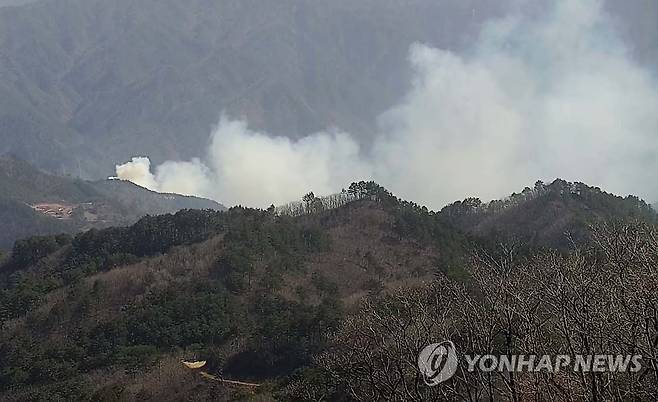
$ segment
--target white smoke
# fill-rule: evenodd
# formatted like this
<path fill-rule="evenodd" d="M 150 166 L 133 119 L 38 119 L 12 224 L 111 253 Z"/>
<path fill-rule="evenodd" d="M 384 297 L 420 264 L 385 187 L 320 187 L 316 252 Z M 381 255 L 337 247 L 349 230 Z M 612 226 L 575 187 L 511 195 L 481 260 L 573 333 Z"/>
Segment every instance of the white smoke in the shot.
<path fill-rule="evenodd" d="M 631 59 L 630 52 L 615 33 L 614 20 L 604 13 L 599 0 L 562 0 L 541 19 L 515 15 L 487 23 L 468 54 L 457 54 L 417 44 L 411 47 L 410 60 L 415 71 L 413 86 L 400 104 L 380 117 L 380 132 L 369 152 L 361 152 L 356 142 L 347 133 L 317 133 L 298 141 L 249 131 L 246 123 L 223 118 L 212 137 L 212 144 L 204 162 L 167 162 L 150 172 L 148 161 L 137 159 L 117 167 L 117 176 L 155 189 L 207 196 L 230 204 L 261 206 L 293 200 L 309 190 L 322 194 L 338 191 L 352 180 L 372 178 L 400 196 L 436 208 L 467 196 L 498 198 L 541 179 L 561 178 L 586 182 L 620 194 L 632 193 L 657 198 L 656 188 L 648 188 L 658 167 L 658 87 L 654 76 Z"/>
<path fill-rule="evenodd" d="M 120 179 L 130 181 L 140 186 L 151 189 L 155 191 L 159 191 L 159 185 L 151 171 L 151 163 L 149 157 L 133 157 L 131 162 L 116 166 L 116 177 Z"/>
<path fill-rule="evenodd" d="M 117 166 L 117 176 L 157 191 L 172 192 L 188 195 L 196 195 L 215 199 L 230 205 L 236 204 L 266 207 L 272 203 L 281 204 L 297 198 L 312 189 L 319 194 L 330 194 L 357 177 L 371 177 L 370 166 L 361 160 L 357 143 L 347 134 L 339 132 L 313 134 L 298 141 L 293 141 L 284 137 L 273 137 L 249 130 L 245 122 L 232 120 L 223 116 L 211 137 L 211 143 L 205 163 L 197 159 L 190 162 L 166 162 L 156 168 L 154 176 L 150 171 L 150 161 L 135 157 L 131 162 Z"/>

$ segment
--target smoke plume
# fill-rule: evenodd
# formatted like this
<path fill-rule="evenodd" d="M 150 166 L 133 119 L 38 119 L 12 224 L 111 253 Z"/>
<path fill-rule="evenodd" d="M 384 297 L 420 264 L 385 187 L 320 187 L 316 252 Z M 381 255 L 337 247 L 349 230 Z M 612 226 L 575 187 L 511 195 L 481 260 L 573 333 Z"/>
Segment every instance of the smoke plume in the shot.
<path fill-rule="evenodd" d="M 559 177 L 598 186 L 620 194 L 632 193 L 658 200 L 658 187 L 651 188 L 658 165 L 658 87 L 655 77 L 631 58 L 631 52 L 616 33 L 614 19 L 603 11 L 601 3 L 595 0 L 562 0 L 540 17 L 518 14 L 488 22 L 471 48 L 462 55 L 416 43 L 411 47 L 409 59 L 415 73 L 411 88 L 399 105 L 383 114 L 378 121 L 379 133 L 370 149 L 361 149 L 350 134 L 335 131 L 312 134 L 299 141 L 250 131 L 246 122 L 223 117 L 211 138 L 211 145 L 203 161 L 167 162 L 151 171 L 148 159 L 138 158 L 117 167 L 117 176 L 153 189 L 209 197 L 225 203 L 263 207 L 292 200 L 311 190 L 319 194 L 334 193 L 354 180 L 373 178 L 399 196 L 436 208 L 465 197 L 498 198 L 541 179 L 550 180 Z"/>

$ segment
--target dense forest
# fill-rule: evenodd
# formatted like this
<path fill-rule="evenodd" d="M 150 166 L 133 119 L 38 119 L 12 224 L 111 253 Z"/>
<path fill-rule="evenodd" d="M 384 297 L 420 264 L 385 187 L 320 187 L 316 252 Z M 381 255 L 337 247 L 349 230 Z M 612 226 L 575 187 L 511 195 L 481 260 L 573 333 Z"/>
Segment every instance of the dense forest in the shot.
<path fill-rule="evenodd" d="M 0 393 L 5 400 L 402 400 L 485 399 L 518 400 L 536 394 L 556 400 L 568 394 L 597 399 L 656 392 L 656 374 L 649 365 L 644 376 L 566 375 L 557 382 L 540 374 L 513 379 L 502 374 L 486 377 L 464 374 L 437 388 L 423 387 L 414 362 L 419 350 L 432 340 L 451 339 L 463 350 L 517 352 L 560 351 L 567 342 L 576 349 L 609 353 L 636 348 L 654 365 L 657 318 L 647 314 L 657 308 L 655 265 L 658 256 L 653 209 L 635 197 L 620 198 L 580 183 L 553 182 L 486 204 L 474 198 L 455 203 L 438 212 L 397 198 L 374 182 L 355 182 L 340 194 L 322 198 L 309 193 L 297 203 L 265 210 L 234 207 L 227 211 L 185 210 L 172 214 L 145 217 L 132 226 L 90 230 L 76 235 L 39 236 L 17 241 L 8 256 L 0 255 Z M 201 370 L 193 371 L 180 361 L 207 361 Z"/>

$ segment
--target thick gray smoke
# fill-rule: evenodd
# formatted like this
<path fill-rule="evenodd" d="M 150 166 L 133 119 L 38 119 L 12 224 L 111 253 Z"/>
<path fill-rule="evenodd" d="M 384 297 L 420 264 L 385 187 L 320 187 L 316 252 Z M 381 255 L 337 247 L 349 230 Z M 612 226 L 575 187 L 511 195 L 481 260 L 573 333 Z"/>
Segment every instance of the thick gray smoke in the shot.
<path fill-rule="evenodd" d="M 614 29 L 614 20 L 603 12 L 599 0 L 563 0 L 541 18 L 514 15 L 487 23 L 468 53 L 458 54 L 417 44 L 410 49 L 410 61 L 416 74 L 411 89 L 399 105 L 381 116 L 378 135 L 371 150 L 361 150 L 349 134 L 338 132 L 317 133 L 298 141 L 250 131 L 245 122 L 223 118 L 212 135 L 212 143 L 204 160 L 163 163 L 152 173 L 147 159 L 137 159 L 117 167 L 117 176 L 156 190 L 206 196 L 228 204 L 262 206 L 290 201 L 311 190 L 319 194 L 334 193 L 354 180 L 373 178 L 399 196 L 436 208 L 463 197 L 498 198 L 541 179 L 561 178 L 585 182 L 621 194 L 631 193 L 658 199 L 657 187 L 651 188 L 658 165 L 658 86 L 652 74 L 635 63 Z"/>

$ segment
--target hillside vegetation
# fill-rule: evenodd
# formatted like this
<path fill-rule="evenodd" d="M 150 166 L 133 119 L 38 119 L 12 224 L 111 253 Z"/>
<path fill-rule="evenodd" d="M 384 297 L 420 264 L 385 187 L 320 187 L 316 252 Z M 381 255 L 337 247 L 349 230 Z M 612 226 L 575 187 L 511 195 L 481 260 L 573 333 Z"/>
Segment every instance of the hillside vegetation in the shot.
<path fill-rule="evenodd" d="M 518 261 L 530 261 L 548 237 L 535 222 L 544 220 L 539 208 L 525 209 L 526 202 L 559 203 L 572 212 L 560 225 L 582 229 L 605 216 L 623 222 L 654 221 L 654 212 L 632 198 L 622 199 L 582 185 L 578 196 L 571 192 L 553 193 L 561 181 L 523 202 L 517 200 L 499 210 L 477 208 L 462 210 L 452 208 L 436 213 L 410 202 L 399 200 L 375 183 L 353 183 L 343 194 L 322 199 L 309 194 L 300 203 L 285 208 L 262 210 L 236 207 L 224 212 L 191 210 L 142 219 L 131 227 L 93 230 L 74 236 L 36 237 L 18 242 L 0 269 L 2 288 L 0 295 L 0 385 L 5 399 L 168 400 L 228 400 L 258 398 L 262 400 L 348 400 L 362 396 L 350 393 L 350 381 L 366 381 L 360 368 L 343 375 L 351 366 L 343 360 L 346 353 L 353 355 L 355 364 L 368 360 L 357 353 L 359 324 L 396 311 L 401 320 L 406 307 L 395 304 L 399 294 L 425 288 L 439 279 L 455 289 L 474 283 L 472 252 L 499 259 L 498 237 L 474 229 L 484 222 L 505 238 L 513 239 L 516 234 L 538 231 L 528 244 L 513 244 Z M 387 384 L 362 384 L 367 399 L 388 396 L 403 401 L 399 388 L 379 389 Z M 204 370 L 215 380 L 189 371 L 180 360 L 207 360 Z M 260 387 L 227 385 L 216 379 L 247 381 Z M 419 374 L 403 371 L 399 386 Z M 569 262 L 568 249 L 553 256 Z M 582 238 L 582 247 L 593 243 L 591 238 Z M 489 313 L 465 312 L 483 318 Z M 434 331 L 426 336 L 445 336 Z M 375 353 L 383 345 L 373 344 Z"/>

